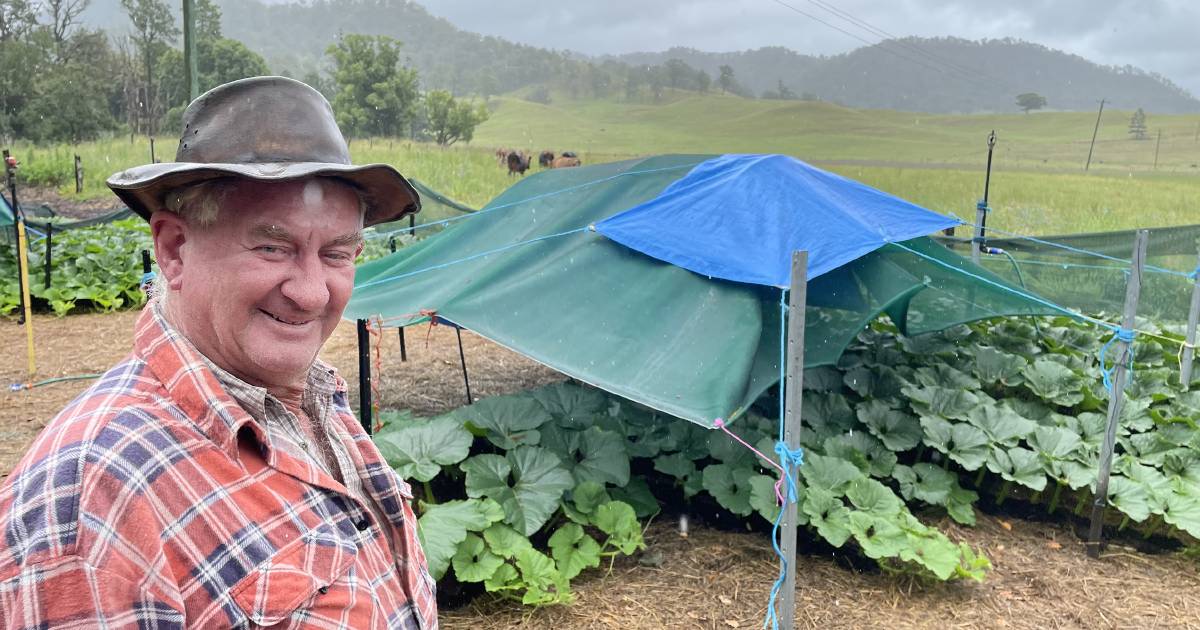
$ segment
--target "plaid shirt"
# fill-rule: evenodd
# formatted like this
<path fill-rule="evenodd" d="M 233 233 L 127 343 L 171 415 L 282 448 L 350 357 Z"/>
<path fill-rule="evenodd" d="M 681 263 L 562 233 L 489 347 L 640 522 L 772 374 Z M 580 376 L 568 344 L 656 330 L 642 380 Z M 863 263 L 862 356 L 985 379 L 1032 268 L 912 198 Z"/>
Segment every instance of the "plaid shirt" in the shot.
<path fill-rule="evenodd" d="M 348 407 L 344 382 L 337 378 L 329 416 L 330 438 L 340 438 L 353 470 L 343 470 L 343 477 L 356 479 L 359 493 L 334 478 L 313 457 L 298 457 L 295 442 L 263 425 L 228 395 L 198 352 L 151 307 L 138 320 L 134 352 L 50 422 L 0 489 L 0 628 L 245 628 L 279 624 L 283 628 L 437 628 L 435 590 L 418 541 L 408 486 L 389 468 Z"/>

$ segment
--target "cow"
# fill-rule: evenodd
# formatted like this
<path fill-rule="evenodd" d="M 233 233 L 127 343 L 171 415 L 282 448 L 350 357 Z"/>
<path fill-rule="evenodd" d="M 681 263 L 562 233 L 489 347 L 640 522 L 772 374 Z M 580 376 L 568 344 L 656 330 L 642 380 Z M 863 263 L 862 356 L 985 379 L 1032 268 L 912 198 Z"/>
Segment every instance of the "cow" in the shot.
<path fill-rule="evenodd" d="M 508 154 L 511 153 L 509 149 L 501 147 L 495 150 L 495 155 L 498 165 L 505 166 Z"/>
<path fill-rule="evenodd" d="M 581 159 L 573 152 L 567 151 L 569 152 L 563 152 L 561 156 L 553 160 L 550 168 L 557 168 L 576 167 L 581 165 Z"/>
<path fill-rule="evenodd" d="M 542 168 L 549 168 L 553 162 L 555 158 L 554 152 L 547 150 L 543 150 L 539 155 L 539 166 Z"/>
<path fill-rule="evenodd" d="M 530 156 L 520 153 L 514 151 L 509 153 L 506 159 L 507 163 L 508 172 L 510 176 L 515 174 L 522 175 L 530 168 Z"/>

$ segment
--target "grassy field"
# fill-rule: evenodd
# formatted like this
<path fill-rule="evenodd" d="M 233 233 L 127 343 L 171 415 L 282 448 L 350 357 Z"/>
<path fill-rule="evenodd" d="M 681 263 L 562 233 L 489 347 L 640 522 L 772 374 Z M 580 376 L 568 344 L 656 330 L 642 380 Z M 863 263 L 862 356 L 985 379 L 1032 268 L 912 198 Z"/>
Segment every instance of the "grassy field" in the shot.
<path fill-rule="evenodd" d="M 998 136 L 991 193 L 992 225 L 1010 231 L 1039 234 L 1068 233 L 1199 223 L 1200 219 L 1200 116 L 1147 116 L 1152 138 L 1163 129 L 1158 170 L 1152 168 L 1156 140 L 1136 141 L 1127 136 L 1129 112 L 1105 111 L 1090 174 L 1083 172 L 1095 114 L 1046 112 L 1024 115 L 948 116 L 872 110 L 852 110 L 825 103 L 748 100 L 720 95 L 701 96 L 673 94 L 659 104 L 631 104 L 609 101 L 556 102 L 547 106 L 513 98 L 493 99 L 493 117 L 480 128 L 471 146 L 445 148 L 399 140 L 357 140 L 350 146 L 356 162 L 387 162 L 451 198 L 478 208 L 514 182 L 494 157 L 494 147 L 580 151 L 586 164 L 660 153 L 778 152 L 793 155 L 941 212 L 971 219 L 982 192 L 987 133 L 994 128 Z M 107 197 L 104 178 L 119 169 L 149 161 L 149 140 L 124 137 L 73 146 L 13 146 L 22 163 L 22 173 L 31 183 L 54 186 L 73 197 L 72 155 L 80 154 L 86 171 L 83 198 Z M 159 159 L 172 156 L 175 139 L 164 137 L 156 141 Z"/>

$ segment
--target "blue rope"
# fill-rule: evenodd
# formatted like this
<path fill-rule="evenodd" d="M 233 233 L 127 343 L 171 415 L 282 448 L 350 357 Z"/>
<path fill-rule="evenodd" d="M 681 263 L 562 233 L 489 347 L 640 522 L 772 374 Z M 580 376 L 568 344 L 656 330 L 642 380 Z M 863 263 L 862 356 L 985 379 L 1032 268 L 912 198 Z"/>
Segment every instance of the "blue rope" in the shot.
<path fill-rule="evenodd" d="M 156 275 L 154 271 L 151 271 L 144 273 L 139 284 L 140 287 L 146 287 L 155 279 Z"/>
<path fill-rule="evenodd" d="M 1200 275 L 1200 265 L 1196 269 L 1189 273 L 1187 277 L 1192 280 L 1196 280 Z"/>
<path fill-rule="evenodd" d="M 1104 386 L 1111 396 L 1113 390 L 1111 378 L 1117 366 L 1116 362 L 1110 367 L 1106 365 L 1106 354 L 1114 342 L 1119 341 L 1127 343 L 1132 343 L 1135 336 L 1135 331 L 1131 329 L 1119 328 L 1111 338 L 1102 346 L 1099 356 L 1100 366 Z M 1128 352 L 1128 369 L 1132 370 L 1134 355 L 1131 348 Z"/>
<path fill-rule="evenodd" d="M 365 288 L 421 274 L 427 272 L 445 268 L 458 264 L 474 260 L 521 246 L 553 238 L 570 235 L 586 231 L 590 227 L 584 227 L 562 232 L 537 237 L 475 254 L 462 258 L 401 274 L 377 279 L 355 286 L 356 290 Z"/>
<path fill-rule="evenodd" d="M 402 229 L 392 231 L 388 233 L 403 233 L 450 223 L 456 221 L 481 215 L 495 211 L 558 195 L 563 194 L 628 176 L 647 174 L 695 167 L 704 161 L 668 167 L 624 172 L 561 189 L 539 194 L 528 198 L 481 209 L 472 213 L 466 214 Z"/>
<path fill-rule="evenodd" d="M 798 486 L 795 474 L 803 463 L 803 448 L 790 449 L 785 441 L 786 340 L 787 317 L 788 308 L 786 298 L 788 292 L 785 288 L 781 291 L 780 304 L 780 322 L 779 397 L 778 440 L 774 446 L 775 453 L 779 456 L 786 488 L 786 502 L 794 503 L 798 502 Z M 780 572 L 770 592 L 763 628 L 779 629 L 779 621 L 776 609 L 776 600 L 786 581 L 789 559 L 780 547 L 779 530 L 786 506 L 782 505 L 779 513 L 773 524 L 772 533 L 772 547 L 780 562 Z"/>

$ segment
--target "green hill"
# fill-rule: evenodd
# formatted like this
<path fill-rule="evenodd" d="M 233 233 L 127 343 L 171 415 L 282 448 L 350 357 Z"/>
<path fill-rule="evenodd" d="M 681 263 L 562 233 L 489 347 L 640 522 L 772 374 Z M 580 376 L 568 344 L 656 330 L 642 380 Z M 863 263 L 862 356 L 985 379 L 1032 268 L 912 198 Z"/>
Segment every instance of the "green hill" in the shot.
<path fill-rule="evenodd" d="M 549 106 L 512 97 L 491 100 L 492 117 L 475 134 L 474 144 L 530 149 L 572 150 L 609 154 L 646 154 L 670 152 L 782 152 L 813 161 L 936 167 L 953 166 L 981 167 L 986 151 L 986 135 L 994 128 L 999 139 L 996 150 L 996 168 L 1079 172 L 1085 164 L 1095 121 L 1095 113 L 1042 112 L 1023 114 L 957 116 L 880 110 L 858 110 L 820 102 L 753 100 L 730 96 L 668 92 L 659 104 L 627 103 L 614 100 L 574 101 L 554 98 Z M 1105 110 L 1092 161 L 1092 170 L 1149 172 L 1154 168 L 1156 135 L 1161 131 L 1157 172 L 1200 174 L 1200 115 L 1154 115 L 1148 119 L 1150 139 L 1137 141 L 1128 134 L 1130 111 Z"/>

